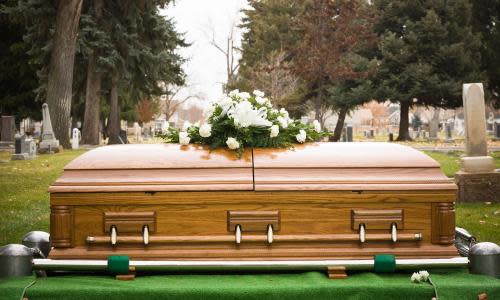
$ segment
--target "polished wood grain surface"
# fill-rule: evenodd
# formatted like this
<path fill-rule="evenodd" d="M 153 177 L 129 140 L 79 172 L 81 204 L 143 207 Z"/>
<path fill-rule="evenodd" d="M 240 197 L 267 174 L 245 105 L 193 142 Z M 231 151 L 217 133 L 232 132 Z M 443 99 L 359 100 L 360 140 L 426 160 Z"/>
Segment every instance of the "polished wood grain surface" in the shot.
<path fill-rule="evenodd" d="M 126 145 L 116 145 L 100 147 L 87 152 L 76 158 L 65 167 L 65 170 L 92 170 L 123 169 L 127 170 L 134 169 L 161 169 L 178 168 L 185 169 L 208 168 L 252 168 L 252 155 L 251 150 L 245 151 L 240 160 L 234 151 L 230 151 L 222 148 L 210 151 L 207 147 L 192 144 L 183 146 L 178 144 L 128 144 Z"/>
<path fill-rule="evenodd" d="M 295 145 L 295 149 L 285 149 L 257 148 L 253 149 L 254 165 L 256 169 L 265 168 L 395 168 L 412 168 L 416 167 L 427 168 L 439 167 L 439 164 L 434 160 L 420 151 L 410 147 L 392 143 L 308 143 L 299 145 Z"/>
<path fill-rule="evenodd" d="M 124 145 L 101 147 L 90 151 L 77 158 L 66 166 L 64 174 L 48 189 L 52 193 L 63 192 L 67 193 L 157 191 L 222 191 L 237 190 L 280 191 L 291 190 L 296 191 L 309 190 L 313 191 L 414 190 L 457 190 L 456 184 L 444 175 L 435 161 L 424 154 L 412 148 L 389 143 L 314 143 L 303 145 L 297 145 L 295 149 L 263 149 L 259 148 L 246 150 L 240 160 L 233 152 L 222 149 L 211 151 L 199 145 L 182 146 L 178 145 Z"/>

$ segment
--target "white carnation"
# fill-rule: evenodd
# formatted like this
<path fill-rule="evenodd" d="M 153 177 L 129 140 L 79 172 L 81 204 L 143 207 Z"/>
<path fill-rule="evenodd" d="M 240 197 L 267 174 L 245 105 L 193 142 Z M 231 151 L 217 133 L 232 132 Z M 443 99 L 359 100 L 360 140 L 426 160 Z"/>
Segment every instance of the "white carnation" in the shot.
<path fill-rule="evenodd" d="M 278 118 L 277 116 L 277 121 L 279 122 L 281 127 L 283 128 L 287 128 L 288 126 L 288 120 L 283 117 L 279 116 Z"/>
<path fill-rule="evenodd" d="M 229 96 L 232 97 L 234 97 L 238 95 L 239 94 L 239 90 L 238 89 L 234 89 L 236 90 L 231 90 L 233 91 L 229 92 Z"/>
<path fill-rule="evenodd" d="M 190 138 L 187 132 L 183 131 L 179 132 L 179 142 L 181 145 L 185 145 L 189 144 L 190 140 Z"/>
<path fill-rule="evenodd" d="M 255 99 L 258 104 L 262 105 L 267 104 L 265 103 L 269 100 L 267 98 L 259 97 L 261 96 L 256 96 Z"/>
<path fill-rule="evenodd" d="M 306 140 L 306 132 L 302 129 L 298 132 L 300 133 L 296 135 L 296 140 L 300 143 L 304 143 Z"/>
<path fill-rule="evenodd" d="M 187 131 L 192 125 L 189 121 L 185 121 L 182 128 L 182 131 Z"/>
<path fill-rule="evenodd" d="M 244 100 L 246 100 L 250 98 L 252 96 L 247 92 L 241 92 L 237 94 L 238 97 Z"/>
<path fill-rule="evenodd" d="M 240 146 L 239 142 L 234 138 L 230 137 L 229 137 L 226 142 L 227 145 L 229 149 L 234 150 L 239 148 Z"/>
<path fill-rule="evenodd" d="M 233 106 L 228 112 L 229 117 L 233 118 L 235 125 L 244 128 L 251 126 L 263 127 L 267 127 L 273 124 L 267 119 L 267 115 L 266 110 L 262 108 L 258 110 L 254 108 L 250 102 L 246 101 L 243 101 Z"/>
<path fill-rule="evenodd" d="M 321 125 L 318 120 L 314 120 L 313 122 L 314 130 L 318 133 L 322 132 L 321 131 Z"/>
<path fill-rule="evenodd" d="M 421 280 L 421 276 L 420 273 L 416 272 L 412 274 L 411 279 L 410 277 L 411 282 L 416 283 L 420 283 L 422 279 Z"/>
<path fill-rule="evenodd" d="M 271 125 L 270 132 L 270 137 L 273 138 L 277 136 L 278 136 L 279 132 L 279 126 L 277 125 L 273 125 L 272 127 Z"/>
<path fill-rule="evenodd" d="M 199 133 L 201 137 L 207 138 L 211 136 L 211 130 L 212 128 L 210 124 L 203 124 L 199 129 Z"/>
<path fill-rule="evenodd" d="M 427 271 L 424 270 L 417 273 L 420 275 L 421 280 L 425 282 L 428 281 L 430 275 L 429 274 Z"/>
<path fill-rule="evenodd" d="M 259 90 L 254 90 L 253 93 L 255 96 L 260 97 L 261 97 L 261 98 L 265 96 L 265 93 Z"/>

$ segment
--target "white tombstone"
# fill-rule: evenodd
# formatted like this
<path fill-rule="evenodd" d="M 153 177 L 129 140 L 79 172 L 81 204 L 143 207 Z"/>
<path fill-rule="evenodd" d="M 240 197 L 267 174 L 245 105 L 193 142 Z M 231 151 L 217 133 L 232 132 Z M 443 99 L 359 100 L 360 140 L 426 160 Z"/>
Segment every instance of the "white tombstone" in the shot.
<path fill-rule="evenodd" d="M 142 130 L 138 123 L 134 123 L 135 136 L 136 142 L 140 142 L 142 139 Z"/>
<path fill-rule="evenodd" d="M 463 95 L 464 115 L 465 131 L 466 157 L 462 157 L 462 171 L 470 173 L 482 173 L 494 171 L 494 162 L 493 158 L 487 155 L 486 125 L 485 112 L 484 92 L 482 83 L 463 84 Z"/>
<path fill-rule="evenodd" d="M 81 136 L 80 132 L 78 128 L 74 128 L 72 132 L 72 149 L 74 150 L 79 149 L 79 142 L 81 138 Z"/>
<path fill-rule="evenodd" d="M 42 124 L 42 132 L 40 145 L 40 150 L 47 151 L 52 151 L 56 150 L 59 146 L 59 141 L 56 139 L 52 128 L 48 104 L 44 103 L 42 106 L 42 115 L 43 119 Z"/>

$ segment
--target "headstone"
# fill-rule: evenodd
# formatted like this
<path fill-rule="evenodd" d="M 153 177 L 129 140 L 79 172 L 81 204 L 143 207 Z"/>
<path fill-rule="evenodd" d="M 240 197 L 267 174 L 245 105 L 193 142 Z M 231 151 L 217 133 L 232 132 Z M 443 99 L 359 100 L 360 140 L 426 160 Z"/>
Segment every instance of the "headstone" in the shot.
<path fill-rule="evenodd" d="M 74 128 L 72 132 L 72 141 L 71 139 L 72 145 L 72 149 L 74 150 L 79 149 L 79 142 L 81 138 L 81 136 L 80 132 L 78 128 Z"/>
<path fill-rule="evenodd" d="M 494 125 L 494 138 L 492 138 L 496 141 L 499 141 L 500 139 L 500 122 L 495 122 Z"/>
<path fill-rule="evenodd" d="M 134 132 L 136 142 L 140 142 L 142 139 L 142 129 L 136 122 L 134 125 L 135 134 Z"/>
<path fill-rule="evenodd" d="M 353 129 L 352 125 L 347 125 L 346 130 L 347 142 L 353 142 Z"/>
<path fill-rule="evenodd" d="M 0 149 L 12 149 L 14 142 L 14 137 L 16 129 L 15 126 L 15 118 L 12 116 L 2 116 L 1 118 L 0 145 Z"/>
<path fill-rule="evenodd" d="M 445 142 L 450 143 L 454 142 L 453 141 L 452 132 L 452 125 L 450 121 L 448 121 L 445 126 L 446 135 L 446 139 Z"/>
<path fill-rule="evenodd" d="M 389 142 L 393 142 L 394 140 L 394 134 L 393 133 L 389 133 Z"/>
<path fill-rule="evenodd" d="M 342 134 L 341 136 L 342 142 L 347 142 L 347 137 L 346 128 L 345 126 L 342 130 Z"/>
<path fill-rule="evenodd" d="M 493 158 L 487 155 L 485 108 L 483 85 L 480 83 L 464 84 L 463 89 L 466 155 L 462 159 L 462 167 L 460 171 L 455 174 L 455 181 L 459 186 L 458 197 L 458 202 L 500 202 L 500 172 L 495 172 L 495 168 Z"/>
<path fill-rule="evenodd" d="M 24 135 L 16 134 L 15 139 L 15 152 L 11 157 L 12 160 L 23 160 L 32 159 L 37 156 L 36 155 L 36 144 L 33 139 L 29 138 L 28 138 Z"/>
<path fill-rule="evenodd" d="M 374 129 L 370 129 L 370 134 L 369 132 L 370 138 L 374 138 L 375 133 Z"/>
<path fill-rule="evenodd" d="M 55 137 L 53 131 L 50 117 L 48 104 L 44 103 L 42 106 L 42 115 L 43 119 L 42 124 L 42 132 L 40 146 L 40 151 L 49 153 L 54 151 L 58 151 L 59 147 L 59 141 Z"/>

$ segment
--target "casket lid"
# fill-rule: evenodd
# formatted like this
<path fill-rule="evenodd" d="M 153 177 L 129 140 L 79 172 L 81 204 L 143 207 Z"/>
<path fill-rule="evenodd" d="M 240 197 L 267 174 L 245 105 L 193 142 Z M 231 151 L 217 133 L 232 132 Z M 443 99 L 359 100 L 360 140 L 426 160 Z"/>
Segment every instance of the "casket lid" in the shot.
<path fill-rule="evenodd" d="M 374 190 L 455 190 L 457 186 L 443 174 L 438 163 L 427 155 L 413 148 L 393 143 L 353 142 L 355 143 L 316 143 L 297 145 L 294 150 L 260 148 L 253 151 L 254 167 L 254 190 L 349 190 L 353 191 Z"/>
<path fill-rule="evenodd" d="M 100 147 L 85 153 L 68 164 L 65 168 L 64 174 L 49 188 L 49 192 L 115 192 L 138 191 L 182 191 L 249 190 L 261 191 L 272 190 L 406 190 L 456 190 L 456 185 L 442 173 L 438 163 L 426 155 L 412 148 L 396 144 L 382 143 L 311 143 L 313 144 L 296 145 L 294 149 L 279 149 L 259 148 L 246 150 L 240 159 L 233 151 L 218 149 L 213 151 L 198 145 L 181 146 L 177 144 L 123 145 Z"/>
<path fill-rule="evenodd" d="M 245 151 L 240 159 L 233 151 L 221 149 L 210 151 L 206 148 L 198 145 L 158 144 L 136 144 L 132 145 L 117 145 L 100 147 L 87 152 L 70 162 L 64 169 L 63 175 L 49 188 L 49 192 L 109 192 L 132 191 L 227 190 L 253 190 L 253 182 L 252 155 L 251 150 Z"/>

